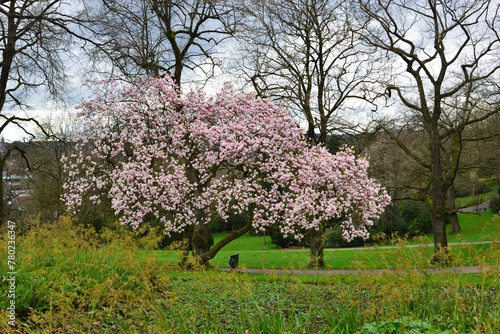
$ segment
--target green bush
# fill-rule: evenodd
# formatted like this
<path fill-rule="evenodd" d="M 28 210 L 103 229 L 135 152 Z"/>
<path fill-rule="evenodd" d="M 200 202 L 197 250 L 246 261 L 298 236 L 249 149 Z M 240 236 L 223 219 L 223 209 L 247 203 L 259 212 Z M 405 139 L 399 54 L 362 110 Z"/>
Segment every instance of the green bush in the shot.
<path fill-rule="evenodd" d="M 350 242 L 346 242 L 342 235 L 342 227 L 338 225 L 327 229 L 324 234 L 324 248 L 333 248 L 352 247 L 361 246 L 364 244 L 364 240 L 359 237 Z"/>
<path fill-rule="evenodd" d="M 217 214 L 213 214 L 210 221 L 208 226 L 210 231 L 213 233 L 231 231 L 237 230 L 242 228 L 248 221 L 248 217 L 243 214 L 229 214 L 227 220 L 225 220 Z"/>
<path fill-rule="evenodd" d="M 425 203 L 417 201 L 407 200 L 399 203 L 396 211 L 397 213 L 395 229 L 399 236 L 414 235 L 414 230 L 410 229 L 412 224 L 416 226 L 423 223 L 423 221 L 416 222 L 421 216 L 425 214 L 430 213 L 430 209 Z"/>
<path fill-rule="evenodd" d="M 276 231 L 272 230 L 270 234 L 273 245 L 274 244 L 281 248 L 287 248 L 292 246 L 303 247 L 308 247 L 309 245 L 309 241 L 310 239 L 309 234 L 305 235 L 301 240 L 298 240 L 291 236 L 284 237 L 282 233 L 280 231 Z"/>
<path fill-rule="evenodd" d="M 432 224 L 431 217 L 432 215 L 430 211 L 429 211 L 422 213 L 419 217 L 414 219 L 410 224 L 408 228 L 408 234 L 413 236 L 414 235 L 423 234 L 428 233 L 432 231 Z"/>
<path fill-rule="evenodd" d="M 496 213 L 499 213 L 500 211 L 500 196 L 496 195 L 498 196 L 495 196 L 490 200 L 489 205 L 490 210 L 491 210 Z"/>
<path fill-rule="evenodd" d="M 417 234 L 429 232 L 431 229 L 431 215 L 430 208 L 425 203 L 412 200 L 401 201 L 393 202 L 387 207 L 385 211 L 370 230 L 370 235 L 382 234 L 383 235 L 390 236 L 397 233 L 400 236 L 413 236 Z"/>

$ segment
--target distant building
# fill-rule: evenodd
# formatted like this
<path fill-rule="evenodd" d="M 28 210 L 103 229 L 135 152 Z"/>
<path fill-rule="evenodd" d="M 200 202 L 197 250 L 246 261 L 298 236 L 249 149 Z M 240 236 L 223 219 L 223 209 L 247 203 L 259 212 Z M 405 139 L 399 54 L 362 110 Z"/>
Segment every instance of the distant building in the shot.
<path fill-rule="evenodd" d="M 2 175 L 3 189 L 3 203 L 6 215 L 10 217 L 10 219 L 17 219 L 22 217 L 25 210 L 23 206 L 27 198 L 31 197 L 31 191 L 29 188 L 29 184 L 30 174 L 25 161 L 17 151 L 13 151 L 6 159 Z M 0 159 L 5 159 L 5 156 L 9 149 L 13 145 L 17 145 L 20 147 L 25 147 L 28 145 L 24 142 L 7 142 L 1 137 L 0 144 Z"/>

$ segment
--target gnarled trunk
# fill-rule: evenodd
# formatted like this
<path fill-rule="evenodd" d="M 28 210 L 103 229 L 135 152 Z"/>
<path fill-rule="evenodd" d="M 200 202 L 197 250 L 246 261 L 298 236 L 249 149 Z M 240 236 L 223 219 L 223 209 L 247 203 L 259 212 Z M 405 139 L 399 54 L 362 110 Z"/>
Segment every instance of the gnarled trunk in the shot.
<path fill-rule="evenodd" d="M 192 244 L 193 254 L 196 258 L 197 257 L 209 251 L 211 244 L 211 242 L 213 239 L 211 234 L 206 223 L 206 214 L 200 210 L 197 210 L 196 215 L 196 223 L 193 228 Z"/>

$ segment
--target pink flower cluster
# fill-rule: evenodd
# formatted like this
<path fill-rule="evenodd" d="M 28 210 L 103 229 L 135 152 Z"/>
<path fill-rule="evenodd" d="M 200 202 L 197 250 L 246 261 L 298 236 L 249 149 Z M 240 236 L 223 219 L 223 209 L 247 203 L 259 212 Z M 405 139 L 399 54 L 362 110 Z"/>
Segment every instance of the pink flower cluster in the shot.
<path fill-rule="evenodd" d="M 79 116 L 82 122 L 78 152 L 65 159 L 70 177 L 66 183 L 64 199 L 69 209 L 76 212 L 85 198 L 98 203 L 105 195 L 111 200 L 112 206 L 122 223 L 138 227 L 146 215 L 151 214 L 164 223 L 167 231 L 181 231 L 189 224 L 208 224 L 210 213 L 214 208 L 221 217 L 227 218 L 229 212 L 243 212 L 254 206 L 254 227 L 262 229 L 271 224 L 277 224 L 284 234 L 300 237 L 299 229 L 317 228 L 325 221 L 332 218 L 343 218 L 344 239 L 349 240 L 357 236 L 368 237 L 367 228 L 389 202 L 389 195 L 367 176 L 368 161 L 356 158 L 349 148 L 332 155 L 323 147 L 309 147 L 295 121 L 282 109 L 267 101 L 248 95 L 236 94 L 228 84 L 213 98 L 199 90 L 182 93 L 169 78 L 161 79 L 145 79 L 135 85 L 121 85 L 115 82 L 100 83 L 103 91 L 96 91 L 98 98 L 81 103 Z M 205 211 L 203 222 L 195 213 Z"/>

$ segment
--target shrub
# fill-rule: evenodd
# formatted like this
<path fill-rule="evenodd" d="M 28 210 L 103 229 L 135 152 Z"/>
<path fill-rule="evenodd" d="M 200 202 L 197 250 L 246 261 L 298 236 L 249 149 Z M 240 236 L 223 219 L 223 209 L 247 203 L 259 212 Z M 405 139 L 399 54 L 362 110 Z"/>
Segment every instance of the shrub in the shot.
<path fill-rule="evenodd" d="M 410 224 L 408 228 L 408 234 L 412 235 L 424 234 L 429 232 L 433 230 L 432 229 L 431 212 L 427 211 L 427 212 L 422 213 L 419 217 L 414 219 Z"/>
<path fill-rule="evenodd" d="M 287 248 L 293 246 L 301 247 L 305 247 L 309 246 L 309 238 L 310 240 L 309 234 L 307 234 L 300 240 L 295 239 L 293 236 L 287 236 L 286 239 L 280 231 L 271 231 L 270 235 L 271 237 L 272 243 L 277 245 L 278 247 L 283 248 Z"/>
<path fill-rule="evenodd" d="M 500 211 L 500 196 L 496 195 L 498 196 L 495 196 L 490 200 L 489 205 L 490 210 L 491 210 L 496 213 L 499 213 Z"/>
<path fill-rule="evenodd" d="M 343 232 L 341 227 L 338 225 L 327 229 L 324 234 L 324 248 L 328 248 L 354 247 L 364 245 L 364 241 L 361 237 L 354 238 L 354 240 L 350 242 L 346 242 L 342 236 L 342 232 Z"/>
<path fill-rule="evenodd" d="M 407 200 L 399 203 L 396 210 L 396 217 L 395 230 L 399 236 L 414 235 L 414 230 L 412 230 L 411 225 L 417 226 L 424 223 L 425 218 L 421 218 L 422 220 L 418 222 L 415 221 L 426 213 L 430 214 L 430 209 L 425 203 L 411 200 Z"/>
<path fill-rule="evenodd" d="M 475 190 L 475 195 L 479 195 L 487 193 L 490 191 L 490 187 L 484 182 L 480 181 L 476 183 Z"/>
<path fill-rule="evenodd" d="M 373 226 L 370 229 L 370 235 L 372 236 L 377 234 L 389 236 L 395 231 L 395 226 L 397 218 L 397 203 L 393 202 L 387 206 L 383 214 L 375 221 Z"/>
<path fill-rule="evenodd" d="M 230 213 L 226 221 L 217 214 L 212 214 L 210 222 L 208 226 L 211 233 L 231 231 L 237 230 L 242 228 L 248 221 L 248 217 L 244 214 L 238 214 Z"/>

